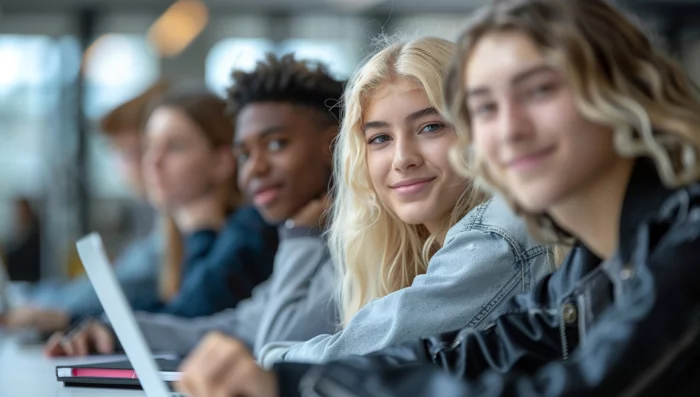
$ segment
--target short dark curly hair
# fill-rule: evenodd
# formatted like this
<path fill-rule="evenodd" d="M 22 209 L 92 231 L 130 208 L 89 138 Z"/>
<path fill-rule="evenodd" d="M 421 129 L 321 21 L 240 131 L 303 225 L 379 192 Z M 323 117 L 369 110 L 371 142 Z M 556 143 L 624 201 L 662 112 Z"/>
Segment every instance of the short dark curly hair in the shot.
<path fill-rule="evenodd" d="M 301 60 L 297 60 L 292 53 L 279 57 L 269 52 L 263 61 L 259 61 L 252 72 L 247 72 L 240 70 L 234 70 L 232 74 L 233 84 L 227 91 L 227 98 L 228 110 L 234 120 L 243 108 L 251 103 L 266 102 L 283 102 L 310 107 L 328 118 L 330 122 L 340 124 L 340 102 L 344 88 L 344 82 L 336 79 L 329 73 L 327 66 L 320 62 Z"/>

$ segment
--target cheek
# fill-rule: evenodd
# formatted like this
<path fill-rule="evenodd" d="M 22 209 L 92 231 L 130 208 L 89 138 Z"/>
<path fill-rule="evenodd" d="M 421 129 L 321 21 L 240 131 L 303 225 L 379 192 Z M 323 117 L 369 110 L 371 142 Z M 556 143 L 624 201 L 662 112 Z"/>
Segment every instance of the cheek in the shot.
<path fill-rule="evenodd" d="M 473 154 L 475 157 L 475 162 L 481 164 L 495 177 L 500 173 L 498 169 L 499 160 L 499 152 L 500 148 L 495 131 L 491 133 L 484 129 L 474 129 L 472 135 L 472 142 Z"/>
<path fill-rule="evenodd" d="M 392 157 L 389 148 L 386 147 L 381 149 L 368 151 L 366 158 L 367 162 L 368 171 L 371 183 L 376 190 L 380 193 L 387 182 L 387 178 L 391 169 Z"/>

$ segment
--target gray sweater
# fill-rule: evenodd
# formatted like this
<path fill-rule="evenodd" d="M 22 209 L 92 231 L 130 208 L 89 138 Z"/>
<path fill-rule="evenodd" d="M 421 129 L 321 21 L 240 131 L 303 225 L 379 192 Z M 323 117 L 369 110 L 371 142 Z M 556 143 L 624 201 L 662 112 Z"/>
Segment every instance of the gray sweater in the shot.
<path fill-rule="evenodd" d="M 173 352 L 183 356 L 189 353 L 206 333 L 216 331 L 235 337 L 247 345 L 255 353 L 268 342 L 290 340 L 307 340 L 317 335 L 334 331 L 337 326 L 337 314 L 331 301 L 335 271 L 329 259 L 325 242 L 319 234 L 306 229 L 280 230 L 280 244 L 276 255 L 272 276 L 253 290 L 252 297 L 239 303 L 236 307 L 211 316 L 192 319 L 186 319 L 162 314 L 136 313 L 137 321 L 152 350 Z"/>
<path fill-rule="evenodd" d="M 321 335 L 302 343 L 276 342 L 265 346 L 258 356 L 260 363 L 267 368 L 278 361 L 323 362 L 348 355 L 361 355 L 416 338 L 425 337 L 466 327 L 482 328 L 487 325 L 489 315 L 510 297 L 528 291 L 542 278 L 554 270 L 549 249 L 529 238 L 524 222 L 514 214 L 501 198 L 495 198 L 475 208 L 454 226 L 447 234 L 444 245 L 431 259 L 426 274 L 417 276 L 411 286 L 372 301 L 359 311 L 342 331 L 332 334 Z"/>

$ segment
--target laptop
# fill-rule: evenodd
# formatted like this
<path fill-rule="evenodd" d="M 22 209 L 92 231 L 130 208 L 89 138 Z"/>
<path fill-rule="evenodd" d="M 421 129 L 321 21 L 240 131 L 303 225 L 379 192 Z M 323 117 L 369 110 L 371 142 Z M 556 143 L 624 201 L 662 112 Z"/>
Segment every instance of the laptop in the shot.
<path fill-rule="evenodd" d="M 84 267 L 111 324 L 128 358 L 128 362 L 114 362 L 81 366 L 60 366 L 56 368 L 57 379 L 67 385 L 81 384 L 95 386 L 101 385 L 111 387 L 132 384 L 140 385 L 147 397 L 160 397 L 185 396 L 171 391 L 165 381 L 172 382 L 178 380 L 180 375 L 176 370 L 178 363 L 171 360 L 160 360 L 160 369 L 138 326 L 134 315 L 112 269 L 99 234 L 93 233 L 77 241 L 77 250 Z M 76 382 L 77 378 L 83 378 L 82 382 Z"/>
<path fill-rule="evenodd" d="M 12 310 L 11 301 L 9 295 L 10 283 L 10 279 L 5 265 L 2 258 L 0 256 L 0 315 L 7 313 L 11 308 Z"/>

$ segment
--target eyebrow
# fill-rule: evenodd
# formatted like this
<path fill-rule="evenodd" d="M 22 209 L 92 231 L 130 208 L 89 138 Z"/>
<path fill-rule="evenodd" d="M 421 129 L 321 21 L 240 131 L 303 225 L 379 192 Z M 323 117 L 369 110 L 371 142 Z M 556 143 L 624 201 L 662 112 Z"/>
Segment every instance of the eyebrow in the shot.
<path fill-rule="evenodd" d="M 282 125 L 275 125 L 266 128 L 261 131 L 254 136 L 255 139 L 262 139 L 281 132 L 286 128 Z M 236 140 L 233 145 L 234 148 L 239 148 L 245 145 L 245 141 Z"/>
<path fill-rule="evenodd" d="M 520 84 L 524 81 L 529 79 L 534 76 L 545 73 L 549 73 L 553 70 L 547 65 L 538 65 L 526 70 L 519 73 L 511 79 L 510 84 L 512 85 L 516 85 Z M 490 88 L 484 86 L 480 86 L 475 88 L 469 89 L 466 94 L 467 99 L 480 96 L 486 95 L 490 93 Z"/>
<path fill-rule="evenodd" d="M 410 114 L 405 117 L 406 122 L 410 123 L 429 115 L 435 115 L 440 114 L 435 107 L 428 107 L 415 112 Z M 371 129 L 381 128 L 385 128 L 389 127 L 389 123 L 382 121 L 371 121 L 364 124 L 363 128 L 363 132 L 367 133 L 366 132 Z"/>

